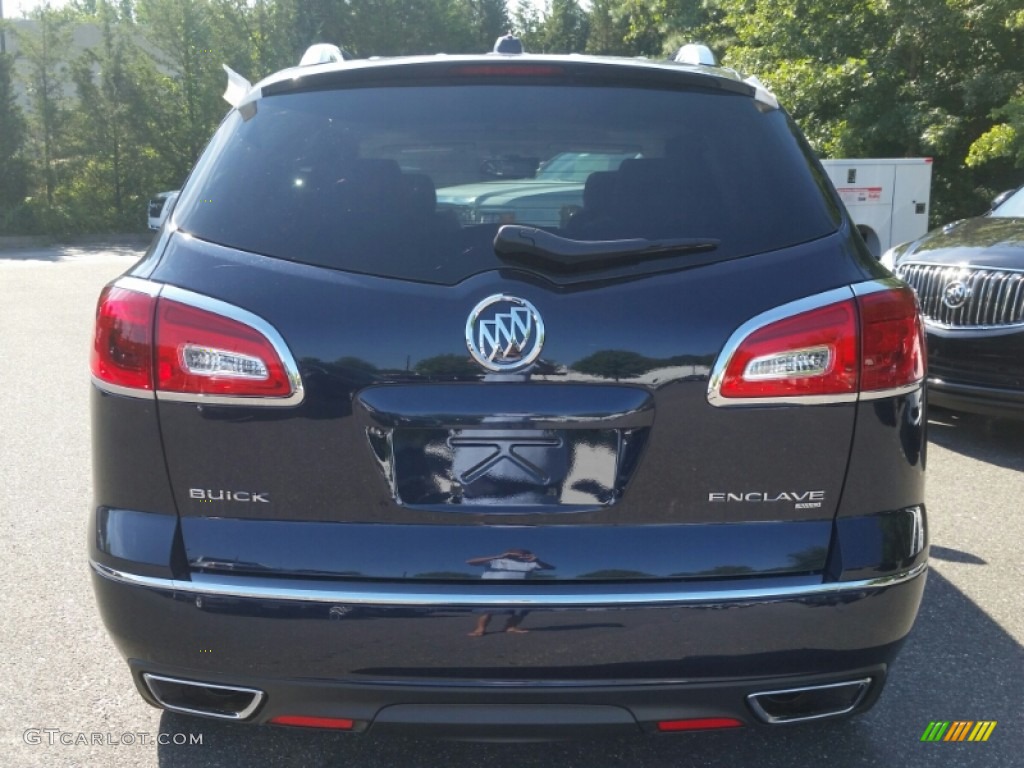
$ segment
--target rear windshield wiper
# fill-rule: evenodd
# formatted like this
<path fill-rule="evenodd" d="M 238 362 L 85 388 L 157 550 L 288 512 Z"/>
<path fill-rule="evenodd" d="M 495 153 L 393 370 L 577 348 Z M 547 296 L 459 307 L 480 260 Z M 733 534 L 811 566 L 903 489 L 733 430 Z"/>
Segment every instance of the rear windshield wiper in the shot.
<path fill-rule="evenodd" d="M 690 253 L 708 252 L 716 249 L 721 241 L 708 238 L 660 238 L 656 239 L 636 238 L 612 240 L 576 240 L 562 237 L 535 227 L 511 224 L 500 226 L 494 240 L 495 253 L 504 260 L 541 267 L 554 272 L 569 272 L 629 265 L 643 261 Z"/>

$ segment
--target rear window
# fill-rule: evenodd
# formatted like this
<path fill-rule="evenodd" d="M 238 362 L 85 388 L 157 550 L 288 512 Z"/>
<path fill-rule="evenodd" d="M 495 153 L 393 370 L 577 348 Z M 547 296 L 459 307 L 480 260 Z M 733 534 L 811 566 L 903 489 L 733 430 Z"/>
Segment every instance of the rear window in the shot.
<path fill-rule="evenodd" d="M 838 218 L 826 186 L 787 116 L 779 110 L 762 111 L 751 97 L 715 91 L 555 85 L 468 84 L 351 88 L 280 94 L 262 98 L 246 120 L 236 111 L 223 124 L 188 185 L 175 214 L 179 228 L 205 240 L 272 257 L 357 272 L 451 285 L 479 272 L 505 266 L 495 254 L 492 241 L 499 225 L 510 223 L 536 226 L 575 240 L 609 240 L 627 238 L 706 238 L 721 241 L 713 257 L 725 259 L 773 250 L 819 238 L 835 230 Z"/>

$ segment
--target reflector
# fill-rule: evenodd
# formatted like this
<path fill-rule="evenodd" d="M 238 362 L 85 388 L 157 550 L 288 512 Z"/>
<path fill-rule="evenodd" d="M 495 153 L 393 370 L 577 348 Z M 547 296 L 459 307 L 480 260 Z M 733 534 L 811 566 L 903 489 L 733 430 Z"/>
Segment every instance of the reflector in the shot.
<path fill-rule="evenodd" d="M 275 717 L 270 720 L 271 724 L 303 727 L 332 729 L 343 730 L 351 730 L 354 726 L 354 721 L 350 719 L 319 717 L 292 715 L 284 715 Z"/>
<path fill-rule="evenodd" d="M 719 729 L 743 727 L 743 722 L 734 718 L 695 718 L 678 720 L 660 721 L 657 725 L 659 731 L 668 732 Z"/>

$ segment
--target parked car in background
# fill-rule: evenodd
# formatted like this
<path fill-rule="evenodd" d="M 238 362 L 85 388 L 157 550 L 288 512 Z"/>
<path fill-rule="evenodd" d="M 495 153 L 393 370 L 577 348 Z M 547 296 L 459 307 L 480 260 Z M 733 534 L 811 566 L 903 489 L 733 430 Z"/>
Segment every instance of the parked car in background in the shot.
<path fill-rule="evenodd" d="M 584 206 L 585 181 L 593 174 L 618 170 L 623 160 L 640 157 L 636 151 L 576 151 L 560 153 L 542 163 L 538 158 L 508 157 L 490 158 L 484 162 L 481 172 L 489 180 L 437 189 L 438 210 L 452 210 L 463 224 L 514 223 L 551 227 L 561 227 Z"/>
<path fill-rule="evenodd" d="M 174 190 L 160 193 L 151 198 L 148 204 L 148 227 L 152 230 L 158 230 L 162 225 L 167 216 L 172 209 L 179 194 L 179 190 Z"/>
<path fill-rule="evenodd" d="M 987 215 L 951 223 L 916 240 L 891 249 L 882 260 L 917 291 L 924 317 L 928 349 L 928 385 L 930 402 L 934 405 L 997 416 L 1024 418 L 1024 188 L 1001 195 Z"/>
<path fill-rule="evenodd" d="M 228 90 L 233 108 L 214 135 L 147 255 L 99 296 L 91 366 L 95 486 L 88 554 L 101 615 L 146 701 L 177 712 L 259 724 L 510 740 L 764 727 L 857 714 L 873 706 L 916 616 L 927 570 L 923 337 L 915 296 L 872 257 L 795 123 L 761 84 L 722 67 L 704 49 L 674 61 L 506 53 L 342 61 L 290 68 L 252 86 L 233 73 Z M 452 188 L 492 190 L 507 182 L 509 220 L 452 212 Z M 572 192 L 575 210 L 563 213 L 567 197 L 529 192 L 550 182 Z M 471 191 L 471 211 L 490 193 Z M 566 178 L 543 178 L 564 164 Z"/>

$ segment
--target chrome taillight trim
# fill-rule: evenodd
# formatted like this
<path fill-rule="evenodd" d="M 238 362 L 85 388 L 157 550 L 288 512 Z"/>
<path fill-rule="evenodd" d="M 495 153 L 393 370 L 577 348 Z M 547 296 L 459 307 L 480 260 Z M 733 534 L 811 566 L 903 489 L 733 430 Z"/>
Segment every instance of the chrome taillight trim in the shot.
<path fill-rule="evenodd" d="M 990 266 L 975 264 L 945 264 L 926 261 L 909 260 L 896 265 L 895 273 L 913 287 L 921 305 L 924 322 L 930 327 L 951 331 L 1006 330 L 1024 328 L 1024 269 Z M 980 285 L 971 285 L 972 293 L 978 289 L 978 295 L 971 298 L 962 307 L 952 308 L 944 305 L 942 295 L 944 286 L 948 285 L 954 274 L 968 276 Z M 1012 290 L 1005 290 L 1008 278 L 1016 281 Z M 1005 319 L 994 323 L 1000 316 Z"/>
<path fill-rule="evenodd" d="M 782 599 L 798 599 L 883 589 L 909 582 L 923 575 L 927 569 L 927 561 L 901 572 L 865 580 L 823 583 L 805 583 L 757 588 L 717 589 L 613 591 L 581 593 L 579 584 L 539 585 L 534 589 L 494 584 L 472 589 L 459 585 L 446 590 L 433 585 L 408 584 L 401 588 L 386 584 L 364 583 L 355 588 L 271 578 L 196 574 L 196 580 L 177 580 L 130 573 L 91 560 L 90 565 L 96 574 L 109 580 L 137 587 L 187 595 L 309 603 L 403 607 L 511 608 L 637 607 L 671 605 L 701 605 Z"/>
<path fill-rule="evenodd" d="M 91 376 L 92 384 L 99 390 L 107 394 L 144 400 L 156 400 L 156 393 L 151 389 L 147 389 L 128 387 L 113 384 L 106 382 L 94 375 Z"/>
<path fill-rule="evenodd" d="M 157 298 L 165 286 L 162 284 L 139 278 L 127 276 L 128 277 L 121 277 L 112 282 L 111 287 L 119 288 L 147 295 L 153 298 Z"/>
<path fill-rule="evenodd" d="M 924 386 L 923 380 L 900 387 L 879 390 L 861 391 L 859 398 L 860 401 L 870 401 L 902 396 L 922 391 Z"/>
<path fill-rule="evenodd" d="M 886 277 L 854 284 L 849 287 L 856 296 L 865 296 L 884 291 L 896 289 L 906 286 L 904 282 L 894 277 Z"/>
<path fill-rule="evenodd" d="M 724 375 L 733 356 L 746 338 L 758 330 L 780 320 L 847 300 L 901 287 L 906 284 L 895 278 L 880 278 L 825 292 L 790 302 L 757 315 L 743 324 L 731 335 L 717 358 L 709 379 L 707 397 L 710 404 L 716 407 L 737 407 L 767 405 L 824 405 L 857 402 L 861 400 L 874 400 L 908 394 L 921 389 L 924 385 L 924 378 L 902 387 L 828 395 L 798 396 L 777 396 L 761 398 L 733 398 L 722 396 L 721 389 Z"/>
<path fill-rule="evenodd" d="M 283 365 L 292 390 L 290 395 L 283 397 L 209 395 L 201 394 L 172 392 L 161 390 L 133 390 L 92 379 L 97 386 L 108 393 L 146 399 L 154 397 L 160 401 L 216 405 L 260 407 L 290 407 L 299 405 L 304 399 L 304 389 L 296 361 L 280 333 L 268 322 L 254 313 L 218 299 L 175 286 L 131 277 L 122 277 L 111 284 L 116 287 L 145 294 L 158 299 L 164 298 L 222 316 L 251 328 L 264 336 L 274 349 Z"/>

